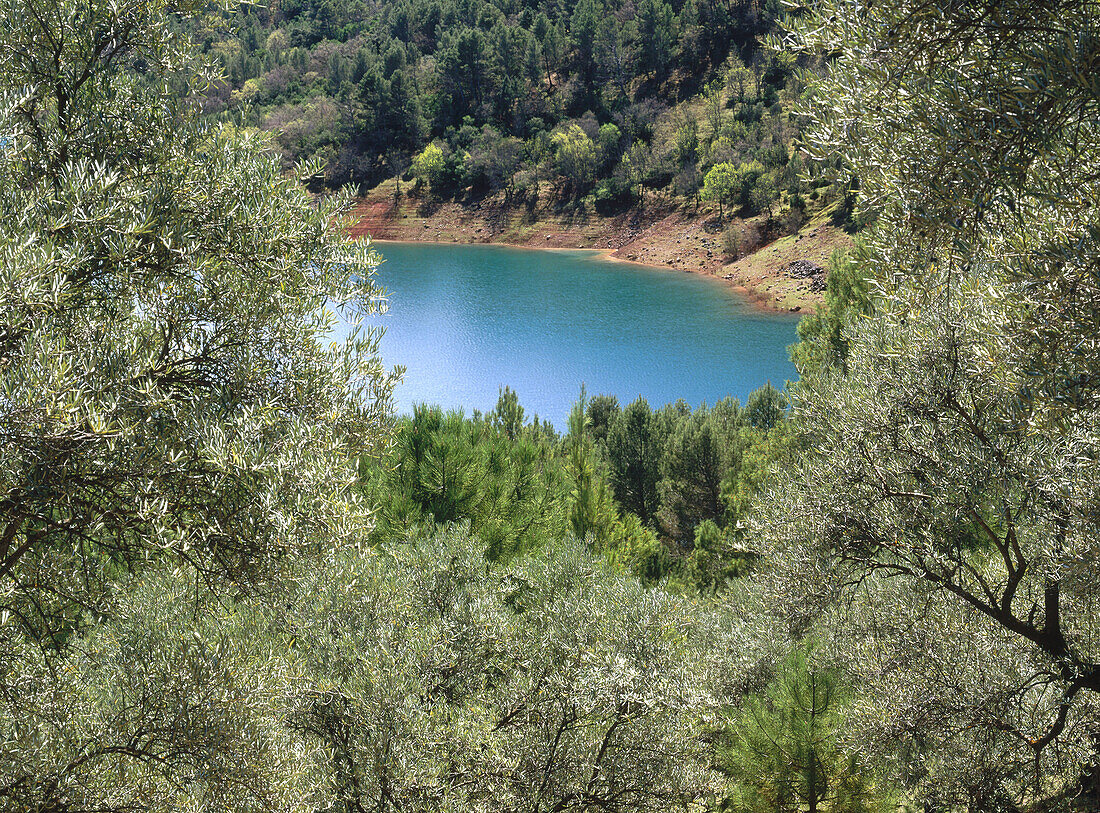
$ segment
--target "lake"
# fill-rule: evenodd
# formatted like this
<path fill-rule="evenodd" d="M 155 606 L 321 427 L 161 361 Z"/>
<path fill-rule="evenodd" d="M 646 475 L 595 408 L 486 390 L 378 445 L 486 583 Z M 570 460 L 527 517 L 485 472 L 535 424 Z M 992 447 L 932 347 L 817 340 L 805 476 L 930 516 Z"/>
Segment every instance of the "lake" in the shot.
<path fill-rule="evenodd" d="M 694 406 L 730 395 L 742 399 L 769 380 L 778 387 L 797 375 L 785 348 L 796 340 L 796 315 L 762 313 L 719 281 L 709 277 L 610 261 L 593 251 L 529 250 L 487 245 L 445 245 L 386 242 L 375 244 L 385 260 L 377 275 L 389 296 L 389 312 L 370 320 L 386 327 L 380 350 L 387 366 L 402 364 L 408 369 L 396 392 L 399 412 L 409 412 L 413 403 L 422 402 L 485 412 L 494 408 L 502 385 L 515 389 L 529 419 L 535 412 L 562 431 L 583 382 L 589 394 L 614 394 L 623 406 L 642 395 L 654 408 L 681 398 Z"/>

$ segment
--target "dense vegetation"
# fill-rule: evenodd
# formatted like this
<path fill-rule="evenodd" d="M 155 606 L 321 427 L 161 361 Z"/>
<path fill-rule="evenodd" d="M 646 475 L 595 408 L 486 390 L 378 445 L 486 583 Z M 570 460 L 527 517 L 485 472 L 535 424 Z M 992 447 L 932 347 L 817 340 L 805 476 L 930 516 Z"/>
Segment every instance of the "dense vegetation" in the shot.
<path fill-rule="evenodd" d="M 698 201 L 699 194 L 755 212 L 769 211 L 787 189 L 802 206 L 799 159 L 791 160 L 791 140 L 798 128 L 789 111 L 802 88 L 793 54 L 760 49 L 757 37 L 774 29 L 779 3 L 645 0 L 581 0 L 575 3 L 502 0 L 404 0 L 400 2 L 285 0 L 268 8 L 250 6 L 229 16 L 211 13 L 197 26 L 196 38 L 222 64 L 227 81 L 206 91 L 204 106 L 272 131 L 287 160 L 322 158 L 328 185 L 369 185 L 408 172 L 438 195 L 479 195 L 503 189 L 508 199 L 534 206 L 541 194 L 607 210 L 643 197 L 646 187 Z"/>
<path fill-rule="evenodd" d="M 524 410 L 507 387 L 492 413 L 470 417 L 421 405 L 398 423 L 392 448 L 380 460 L 361 463 L 363 488 L 369 502 L 380 506 L 372 538 L 376 544 L 414 538 L 435 525 L 462 522 L 482 545 L 489 561 L 501 561 L 534 550 L 570 533 L 597 553 L 649 584 L 661 582 L 684 593 L 714 593 L 745 571 L 753 555 L 743 547 L 738 523 L 746 517 L 751 500 L 775 462 L 789 452 L 786 400 L 770 385 L 751 395 L 743 409 L 734 398 L 693 410 L 682 401 L 655 411 L 642 398 L 622 409 L 613 396 L 582 397 L 572 412 L 569 434 L 561 438 L 547 423 L 524 423 Z"/>
<path fill-rule="evenodd" d="M 1100 535 L 1100 42 L 1095 1 L 1040 0 L 827 2 L 786 24 L 786 47 L 833 60 L 803 102 L 805 155 L 859 196 L 857 217 L 872 223 L 851 255 L 833 258 L 824 309 L 801 324 L 797 386 L 694 409 L 581 395 L 564 436 L 526 416 L 509 389 L 490 414 L 466 417 L 425 406 L 394 420 L 387 374 L 370 333 L 330 343 L 331 309 L 361 316 L 377 303 L 370 246 L 342 240 L 332 228 L 346 197 L 311 198 L 303 184 L 326 167 L 317 160 L 288 175 L 268 136 L 205 116 L 216 74 L 189 33 L 216 20 L 202 4 L 164 0 L 0 0 L 0 807 L 16 811 L 243 810 L 728 811 L 1085 811 L 1100 807 L 1100 588 L 1095 545 Z M 667 93 L 692 72 L 682 56 L 705 2 L 658 12 L 660 31 L 639 27 L 645 4 L 598 18 L 594 43 L 666 42 L 671 62 L 644 66 L 629 91 Z M 474 86 L 434 89 L 433 120 L 461 132 L 467 115 L 504 133 L 488 71 Z M 571 61 L 545 78 L 598 117 L 617 115 L 616 83 Z M 405 23 L 405 71 L 446 64 L 407 6 L 353 18 Z M 335 4 L 304 11 L 268 36 L 311 31 L 340 44 L 360 35 Z M 472 28 L 441 16 L 434 30 L 441 42 L 476 41 L 525 11 L 482 6 Z M 532 9 L 514 34 L 553 20 L 575 60 L 584 0 L 571 11 Z M 723 46 L 691 52 L 703 71 L 725 60 L 752 8 L 732 5 Z M 296 58 L 323 44 L 303 35 Z"/>
<path fill-rule="evenodd" d="M 783 597 L 796 597 L 797 612 L 827 637 L 862 698 L 850 721 L 854 733 L 904 766 L 916 795 L 946 809 L 1001 810 L 1075 804 L 1095 810 L 1100 666 L 1095 558 L 1100 470 L 1098 319 L 1100 315 L 1100 198 L 1095 180 L 1100 164 L 1100 40 L 1096 36 L 1096 2 L 1004 2 L 975 6 L 914 2 L 886 3 L 855 17 L 842 11 L 793 26 L 792 41 L 840 56 L 809 107 L 808 153 L 859 183 L 862 206 L 878 219 L 832 289 L 834 314 L 805 327 L 808 350 L 793 405 L 808 453 L 780 479 L 757 525 Z"/>

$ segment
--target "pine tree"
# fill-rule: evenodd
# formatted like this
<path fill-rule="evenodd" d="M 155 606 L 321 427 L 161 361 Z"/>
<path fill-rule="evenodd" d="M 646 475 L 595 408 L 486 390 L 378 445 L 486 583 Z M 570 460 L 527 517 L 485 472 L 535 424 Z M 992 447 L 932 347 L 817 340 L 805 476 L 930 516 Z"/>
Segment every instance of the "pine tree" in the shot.
<path fill-rule="evenodd" d="M 807 643 L 794 647 L 762 694 L 746 696 L 740 709 L 730 718 L 727 741 L 719 748 L 719 766 L 733 779 L 733 791 L 724 808 L 737 813 L 795 813 L 804 809 L 812 813 L 861 813 L 887 807 L 854 756 L 845 754 L 839 746 L 845 696 L 838 671 L 817 666 L 812 661 L 813 646 Z"/>

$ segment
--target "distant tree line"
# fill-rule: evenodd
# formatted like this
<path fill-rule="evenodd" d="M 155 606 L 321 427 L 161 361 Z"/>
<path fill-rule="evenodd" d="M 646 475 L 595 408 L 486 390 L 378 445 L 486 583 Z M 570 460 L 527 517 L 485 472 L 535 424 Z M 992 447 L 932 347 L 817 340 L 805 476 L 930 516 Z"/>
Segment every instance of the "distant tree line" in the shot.
<path fill-rule="evenodd" d="M 463 521 L 481 542 L 490 561 L 506 560 L 570 533 L 651 585 L 664 580 L 690 592 L 715 593 L 747 570 L 754 553 L 744 545 L 739 526 L 772 467 L 790 453 L 785 396 L 770 384 L 751 394 L 744 407 L 731 398 L 693 409 L 683 401 L 654 410 L 641 397 L 622 409 L 614 396 L 584 397 L 575 405 L 566 436 L 536 417 L 529 423 L 514 391 L 504 387 L 495 410 L 470 417 L 421 404 L 399 422 L 389 455 L 375 462 L 364 460 L 361 470 L 364 492 L 380 511 L 373 537 L 379 543 L 417 535 L 434 526 Z"/>
<path fill-rule="evenodd" d="M 536 203 L 541 184 L 550 186 L 553 196 L 609 210 L 643 197 L 646 189 L 661 189 L 697 203 L 703 190 L 713 200 L 768 214 L 785 191 L 802 206 L 802 165 L 790 148 L 798 125 L 788 114 L 802 87 L 793 55 L 759 48 L 758 38 L 774 29 L 779 12 L 778 2 L 690 0 L 584 0 L 567 4 L 505 0 L 412 0 L 380 4 L 318 0 L 284 0 L 268 9 L 249 7 L 229 15 L 209 13 L 194 26 L 193 37 L 222 65 L 225 81 L 205 91 L 205 107 L 273 131 L 287 161 L 319 156 L 325 162 L 324 184 L 368 186 L 409 171 L 435 195 L 500 192 Z M 703 182 L 715 166 L 738 173 L 738 187 Z"/>

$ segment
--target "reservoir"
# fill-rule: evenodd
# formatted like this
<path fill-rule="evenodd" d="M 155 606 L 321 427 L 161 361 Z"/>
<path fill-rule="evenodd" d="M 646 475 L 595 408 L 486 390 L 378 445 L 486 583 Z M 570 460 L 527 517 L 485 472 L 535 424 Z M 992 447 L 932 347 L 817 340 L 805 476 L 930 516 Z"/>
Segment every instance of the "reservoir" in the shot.
<path fill-rule="evenodd" d="M 377 275 L 389 298 L 389 312 L 369 320 L 386 328 L 380 349 L 386 366 L 405 365 L 406 373 L 395 393 L 399 412 L 409 412 L 415 402 L 486 412 L 495 407 L 500 387 L 507 385 L 516 391 L 529 419 L 536 413 L 562 431 L 583 382 L 589 395 L 613 394 L 623 406 L 642 395 L 655 408 L 682 398 L 693 407 L 731 395 L 741 400 L 768 381 L 780 388 L 797 374 L 786 353 L 796 338 L 797 316 L 761 312 L 719 281 L 705 276 L 613 262 L 592 251 L 529 250 L 487 245 L 446 245 L 384 242 L 375 246 L 385 259 Z"/>

